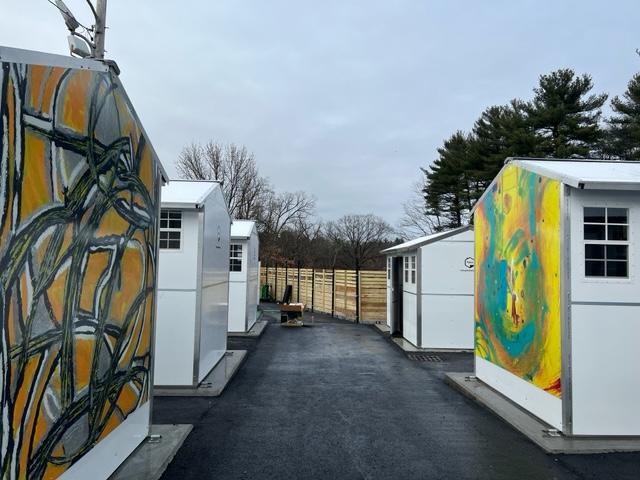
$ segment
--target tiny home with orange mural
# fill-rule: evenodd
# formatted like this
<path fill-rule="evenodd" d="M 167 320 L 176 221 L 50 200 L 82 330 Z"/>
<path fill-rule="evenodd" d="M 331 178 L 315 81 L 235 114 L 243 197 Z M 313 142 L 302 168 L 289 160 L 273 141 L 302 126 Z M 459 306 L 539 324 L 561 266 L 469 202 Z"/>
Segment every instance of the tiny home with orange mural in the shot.
<path fill-rule="evenodd" d="M 106 478 L 139 446 L 149 433 L 153 378 L 153 332 L 155 323 L 158 219 L 161 185 L 167 177 L 118 76 L 102 62 L 0 47 L 0 422 L 0 477 L 17 479 Z"/>
<path fill-rule="evenodd" d="M 477 378 L 565 435 L 640 436 L 640 418 L 637 406 L 640 399 L 640 384 L 634 380 L 640 376 L 640 244 L 636 241 L 640 233 L 640 163 L 620 161 L 510 159 L 474 207 L 475 255 L 475 366 Z"/>

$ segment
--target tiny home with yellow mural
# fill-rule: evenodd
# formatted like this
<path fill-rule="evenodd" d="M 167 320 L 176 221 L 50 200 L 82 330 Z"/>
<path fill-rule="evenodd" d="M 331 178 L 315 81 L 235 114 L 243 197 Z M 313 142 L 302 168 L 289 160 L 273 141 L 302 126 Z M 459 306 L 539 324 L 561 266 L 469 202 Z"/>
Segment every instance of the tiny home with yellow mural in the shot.
<path fill-rule="evenodd" d="M 640 244 L 635 240 L 640 234 L 640 163 L 622 161 L 510 159 L 474 207 L 475 255 L 475 364 L 477 378 L 566 435 L 640 435 L 640 418 L 637 407 L 640 397 L 640 385 L 634 380 L 640 376 L 640 306 L 638 298 L 640 283 Z"/>

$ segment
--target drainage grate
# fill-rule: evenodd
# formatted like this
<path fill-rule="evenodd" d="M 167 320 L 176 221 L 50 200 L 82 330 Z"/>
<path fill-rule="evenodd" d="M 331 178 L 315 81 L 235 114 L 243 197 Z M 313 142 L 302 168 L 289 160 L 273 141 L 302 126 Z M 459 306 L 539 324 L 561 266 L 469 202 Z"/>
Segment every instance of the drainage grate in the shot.
<path fill-rule="evenodd" d="M 407 356 L 410 360 L 414 361 L 429 362 L 442 362 L 442 360 L 438 355 L 422 353 L 408 353 Z"/>

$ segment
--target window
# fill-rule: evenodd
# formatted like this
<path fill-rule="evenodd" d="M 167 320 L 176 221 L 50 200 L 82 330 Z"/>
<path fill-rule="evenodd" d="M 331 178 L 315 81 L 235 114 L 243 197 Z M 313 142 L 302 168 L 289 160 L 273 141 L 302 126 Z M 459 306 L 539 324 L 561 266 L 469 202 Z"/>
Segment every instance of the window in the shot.
<path fill-rule="evenodd" d="M 585 271 L 585 277 L 628 277 L 629 245 L 628 241 L 629 233 L 628 208 L 584 207 Z"/>
<path fill-rule="evenodd" d="M 391 280 L 391 273 L 392 265 L 392 261 L 390 257 L 388 257 L 387 260 L 387 279 Z"/>
<path fill-rule="evenodd" d="M 409 283 L 409 257 L 405 256 L 404 259 L 404 279 L 405 283 Z"/>
<path fill-rule="evenodd" d="M 411 283 L 414 284 L 416 283 L 416 256 L 411 256 Z"/>
<path fill-rule="evenodd" d="M 162 209 L 160 216 L 160 239 L 159 248 L 164 249 L 172 249 L 176 250 L 181 248 L 181 235 L 182 213 L 180 210 L 170 210 Z"/>
<path fill-rule="evenodd" d="M 230 244 L 230 272 L 242 272 L 242 244 Z"/>

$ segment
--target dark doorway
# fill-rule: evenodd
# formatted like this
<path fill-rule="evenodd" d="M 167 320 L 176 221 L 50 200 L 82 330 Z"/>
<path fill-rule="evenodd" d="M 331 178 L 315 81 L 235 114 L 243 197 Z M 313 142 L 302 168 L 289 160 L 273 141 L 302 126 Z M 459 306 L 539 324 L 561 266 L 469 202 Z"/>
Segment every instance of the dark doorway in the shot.
<path fill-rule="evenodd" d="M 395 336 L 403 336 L 403 257 L 393 257 L 392 268 L 392 293 L 391 291 L 392 302 L 391 315 L 392 313 L 391 326 L 391 334 Z"/>

